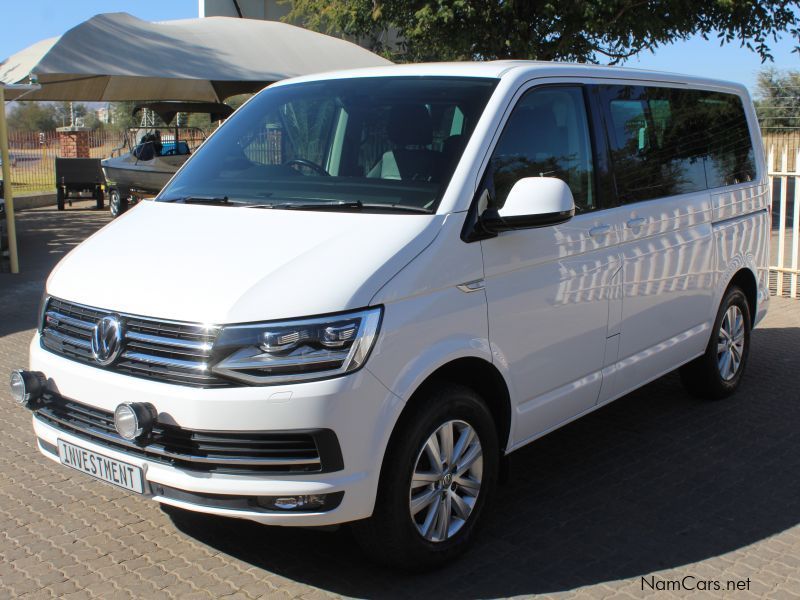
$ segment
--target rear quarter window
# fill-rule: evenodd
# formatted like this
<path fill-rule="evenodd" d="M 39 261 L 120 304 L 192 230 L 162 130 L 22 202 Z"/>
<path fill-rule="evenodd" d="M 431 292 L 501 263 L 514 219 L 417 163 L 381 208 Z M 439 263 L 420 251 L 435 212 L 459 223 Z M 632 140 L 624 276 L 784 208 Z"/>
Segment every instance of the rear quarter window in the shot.
<path fill-rule="evenodd" d="M 617 193 L 622 202 L 631 202 L 721 187 L 751 181 L 756 177 L 755 156 L 742 101 L 737 95 L 716 92 L 635 86 L 600 86 L 601 103 L 604 111 Z"/>

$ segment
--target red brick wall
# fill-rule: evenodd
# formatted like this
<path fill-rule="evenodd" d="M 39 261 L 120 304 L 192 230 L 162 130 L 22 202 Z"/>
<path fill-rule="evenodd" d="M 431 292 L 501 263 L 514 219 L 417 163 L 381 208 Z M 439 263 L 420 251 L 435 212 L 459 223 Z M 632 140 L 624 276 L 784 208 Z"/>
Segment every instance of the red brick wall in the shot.
<path fill-rule="evenodd" d="M 89 158 L 89 131 L 85 130 L 64 128 L 63 130 L 59 129 L 58 133 L 59 137 L 59 156 L 65 158 Z"/>

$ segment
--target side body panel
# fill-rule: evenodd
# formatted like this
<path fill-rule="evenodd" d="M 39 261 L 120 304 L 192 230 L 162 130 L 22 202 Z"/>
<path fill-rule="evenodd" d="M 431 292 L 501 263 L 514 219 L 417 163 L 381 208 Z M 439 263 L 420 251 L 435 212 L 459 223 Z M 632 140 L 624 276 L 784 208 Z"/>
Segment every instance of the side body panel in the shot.
<path fill-rule="evenodd" d="M 755 223 L 766 206 L 759 189 L 763 188 L 763 153 L 751 103 L 744 89 L 697 85 L 691 89 L 726 93 L 741 97 L 754 152 L 758 175 L 753 181 L 708 189 L 702 184 L 695 191 L 643 200 L 630 199 L 620 206 L 622 221 L 614 224 L 620 228 L 620 249 L 623 260 L 621 284 L 622 322 L 618 348 L 618 361 L 613 369 L 607 368 L 600 403 L 616 398 L 645 384 L 703 353 L 706 347 L 722 294 L 737 270 L 747 265 L 759 279 L 759 315 L 765 310 L 767 257 L 764 249 L 768 243 L 768 230 Z M 641 91 L 662 88 L 680 90 L 680 86 L 632 80 L 612 82 L 631 93 L 615 98 L 639 100 Z M 720 224 L 750 214 L 752 223 L 741 227 L 751 235 L 737 237 L 731 232 L 719 233 Z M 693 178 L 697 176 L 697 163 L 684 162 L 674 180 L 678 190 L 685 181 L 691 189 Z M 615 96 L 610 94 L 604 98 L 599 93 L 595 98 L 608 125 L 605 131 L 610 146 L 612 118 L 607 101 Z M 685 147 L 678 147 L 676 155 L 701 138 L 684 131 L 689 137 Z M 624 183 L 630 185 L 632 171 L 627 171 Z M 647 139 L 648 131 L 639 130 L 640 140 Z"/>
<path fill-rule="evenodd" d="M 712 196 L 714 219 L 713 227 L 716 259 L 714 294 L 714 306 L 718 305 L 732 277 L 743 268 L 749 269 L 754 276 L 757 284 L 756 300 L 757 305 L 754 323 L 759 323 L 766 314 L 769 302 L 769 245 L 770 233 L 769 192 L 767 186 L 763 181 L 757 185 L 718 193 Z"/>
<path fill-rule="evenodd" d="M 588 230 L 603 225 L 601 212 L 579 216 L 562 225 L 538 229 L 509 232 L 482 242 L 485 268 L 490 332 L 493 360 L 509 377 L 516 394 L 512 396 L 513 427 L 512 436 L 515 445 L 555 427 L 592 407 L 600 392 L 609 318 L 609 302 L 613 289 L 613 279 L 620 267 L 615 229 L 600 238 L 591 237 Z"/>
<path fill-rule="evenodd" d="M 378 291 L 371 300 L 370 305 L 382 304 L 385 308 L 381 332 L 366 366 L 387 388 L 406 401 L 426 378 L 442 365 L 459 358 L 470 357 L 492 361 L 489 343 L 485 292 L 478 282 L 475 291 L 463 292 L 459 285 L 483 280 L 483 271 L 480 244 L 465 244 L 459 237 L 464 214 L 448 215 L 440 233 L 429 247 Z"/>
<path fill-rule="evenodd" d="M 711 220 L 710 194 L 705 191 L 627 205 L 627 219 L 622 233 L 623 274 L 622 325 L 619 350 L 618 393 L 625 393 L 657 377 L 703 352 L 708 339 L 708 333 L 715 312 L 712 308 L 714 253 Z"/>

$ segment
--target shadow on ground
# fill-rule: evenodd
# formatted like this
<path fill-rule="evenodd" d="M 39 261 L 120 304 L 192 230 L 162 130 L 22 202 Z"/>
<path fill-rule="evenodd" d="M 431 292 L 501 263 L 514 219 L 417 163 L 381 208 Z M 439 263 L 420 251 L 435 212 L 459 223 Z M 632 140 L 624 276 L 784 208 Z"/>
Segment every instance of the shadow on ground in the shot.
<path fill-rule="evenodd" d="M 73 207 L 60 212 L 54 208 L 20 211 L 17 216 L 17 224 L 20 273 L 13 275 L 8 272 L 8 264 L 0 271 L 0 309 L 2 313 L 0 320 L 0 337 L 36 327 L 37 312 L 47 274 L 63 256 L 110 220 L 108 211 L 94 209 L 93 201 L 75 201 Z"/>
<path fill-rule="evenodd" d="M 800 523 L 800 408 L 791 375 L 800 369 L 800 328 L 755 330 L 749 370 L 741 391 L 725 402 L 705 403 L 688 398 L 673 373 L 511 455 L 510 480 L 500 488 L 482 533 L 470 553 L 440 573 L 401 575 L 372 565 L 360 551 L 345 528 L 334 533 L 279 528 L 167 509 L 179 529 L 212 547 L 263 569 L 340 594 L 365 597 L 411 597 L 416 589 L 435 590 L 441 580 L 441 597 L 477 598 L 555 592 L 606 581 L 635 577 L 731 552 Z"/>

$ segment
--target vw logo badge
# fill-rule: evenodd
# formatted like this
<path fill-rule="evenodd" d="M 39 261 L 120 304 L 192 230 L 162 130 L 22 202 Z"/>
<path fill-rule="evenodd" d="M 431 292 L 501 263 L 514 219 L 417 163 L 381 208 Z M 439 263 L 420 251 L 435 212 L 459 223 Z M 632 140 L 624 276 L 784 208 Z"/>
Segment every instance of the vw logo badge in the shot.
<path fill-rule="evenodd" d="M 122 325 L 118 317 L 112 315 L 108 315 L 99 320 L 93 328 L 91 339 L 91 349 L 93 357 L 98 364 L 104 366 L 111 364 L 119 355 L 122 349 L 123 336 Z"/>

